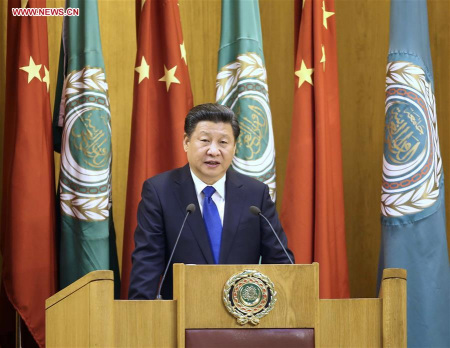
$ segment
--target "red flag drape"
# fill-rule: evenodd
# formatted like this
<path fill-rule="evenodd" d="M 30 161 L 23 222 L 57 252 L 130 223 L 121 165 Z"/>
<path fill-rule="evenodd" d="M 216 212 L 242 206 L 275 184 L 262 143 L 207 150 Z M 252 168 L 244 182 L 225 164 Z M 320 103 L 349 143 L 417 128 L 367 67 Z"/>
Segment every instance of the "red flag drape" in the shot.
<path fill-rule="evenodd" d="M 134 233 L 137 223 L 136 215 L 143 182 L 148 178 L 162 172 L 184 165 L 187 161 L 182 145 L 184 122 L 184 118 L 192 106 L 193 101 L 188 71 L 186 53 L 184 46 L 178 4 L 177 0 L 138 0 L 136 4 L 137 8 L 137 34 L 138 46 L 136 60 L 131 138 L 126 205 L 122 267 L 122 282 L 121 297 L 127 299 L 131 267 L 131 255 L 134 248 Z"/>
<path fill-rule="evenodd" d="M 45 299 L 54 294 L 56 289 L 55 239 L 55 207 L 54 203 L 55 189 L 51 116 L 49 93 L 49 68 L 46 17 L 13 16 L 11 8 L 21 8 L 21 0 L 8 0 L 8 7 L 6 81 L 6 101 L 4 130 L 3 185 L 1 251 L 3 259 L 2 274 L 2 282 L 8 299 L 23 319 L 34 338 L 42 348 L 45 344 Z M 26 7 L 45 8 L 46 4 L 45 0 L 29 0 Z"/>
<path fill-rule="evenodd" d="M 281 220 L 289 240 L 289 245 L 298 263 L 320 262 L 320 298 L 344 298 L 349 296 L 348 272 L 346 251 L 340 125 L 337 60 L 335 12 L 333 0 L 311 1 L 297 1 L 295 13 L 302 17 L 295 21 L 299 28 L 295 28 L 296 36 L 295 83 L 294 106 L 291 137 L 281 214 Z"/>

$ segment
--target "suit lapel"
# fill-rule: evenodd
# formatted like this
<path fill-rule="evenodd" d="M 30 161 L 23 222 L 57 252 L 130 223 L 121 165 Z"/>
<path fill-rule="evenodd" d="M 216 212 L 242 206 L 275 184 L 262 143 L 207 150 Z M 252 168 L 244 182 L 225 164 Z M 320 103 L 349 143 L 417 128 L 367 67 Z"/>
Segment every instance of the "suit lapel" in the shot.
<path fill-rule="evenodd" d="M 193 181 L 190 173 L 189 164 L 180 169 L 180 173 L 179 177 L 175 179 L 175 194 L 179 202 L 180 207 L 185 215 L 185 210 L 187 205 L 193 203 L 195 204 L 196 208 L 195 212 L 187 220 L 186 225 L 188 225 L 196 239 L 206 261 L 210 264 L 214 264 L 212 253 L 209 243 L 209 241 L 199 205 Z"/>
<path fill-rule="evenodd" d="M 242 188 L 242 184 L 235 174 L 233 170 L 228 170 L 227 174 L 226 183 L 225 209 L 224 216 L 224 222 L 222 234 L 221 249 L 220 254 L 219 263 L 225 263 L 228 255 L 229 255 L 234 238 L 238 228 L 242 212 L 246 210 L 244 196 Z"/>

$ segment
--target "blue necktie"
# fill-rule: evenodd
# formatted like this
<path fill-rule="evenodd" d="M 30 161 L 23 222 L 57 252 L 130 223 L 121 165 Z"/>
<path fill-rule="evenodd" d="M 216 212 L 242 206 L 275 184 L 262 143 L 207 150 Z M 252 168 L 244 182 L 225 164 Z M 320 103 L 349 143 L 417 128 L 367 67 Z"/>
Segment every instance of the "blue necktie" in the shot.
<path fill-rule="evenodd" d="M 208 186 L 202 191 L 205 195 L 203 203 L 203 218 L 207 231 L 208 231 L 211 249 L 213 253 L 214 261 L 217 264 L 219 261 L 220 249 L 222 230 L 222 225 L 218 209 L 211 197 L 216 190 L 212 186 Z"/>

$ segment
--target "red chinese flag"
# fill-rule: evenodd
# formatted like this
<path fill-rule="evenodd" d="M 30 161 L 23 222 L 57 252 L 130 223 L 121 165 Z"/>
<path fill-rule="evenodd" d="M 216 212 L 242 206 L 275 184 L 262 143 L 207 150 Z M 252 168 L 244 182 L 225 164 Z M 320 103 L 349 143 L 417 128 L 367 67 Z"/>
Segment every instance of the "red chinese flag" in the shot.
<path fill-rule="evenodd" d="M 297 0 L 298 13 L 301 17 L 296 29 L 296 40 L 295 89 L 291 139 L 281 214 L 282 223 L 288 237 L 290 246 L 298 263 L 320 262 L 320 298 L 349 298 L 348 272 L 346 252 L 340 128 L 335 13 L 333 0 L 317 1 L 307 0 L 303 3 Z"/>
<path fill-rule="evenodd" d="M 6 101 L 4 131 L 3 184 L 1 251 L 3 259 L 2 282 L 8 300 L 18 312 L 36 341 L 42 348 L 45 344 L 45 300 L 56 292 L 55 247 L 55 188 L 53 154 L 52 125 L 49 95 L 49 68 L 46 17 L 30 16 L 12 16 L 12 8 L 21 8 L 21 0 L 9 0 L 8 5 L 6 83 Z M 46 0 L 28 0 L 26 7 L 33 8 L 46 8 Z"/>
<path fill-rule="evenodd" d="M 184 131 L 184 119 L 187 113 L 192 107 L 193 102 L 179 12 L 178 1 L 174 0 L 137 0 L 137 34 L 138 46 L 136 60 L 131 138 L 125 220 L 122 268 L 122 282 L 121 297 L 127 299 L 131 267 L 131 255 L 134 248 L 134 232 L 137 225 L 137 210 L 143 183 L 147 179 L 159 173 L 184 165 L 186 161 L 186 156 L 183 149 L 182 142 Z"/>

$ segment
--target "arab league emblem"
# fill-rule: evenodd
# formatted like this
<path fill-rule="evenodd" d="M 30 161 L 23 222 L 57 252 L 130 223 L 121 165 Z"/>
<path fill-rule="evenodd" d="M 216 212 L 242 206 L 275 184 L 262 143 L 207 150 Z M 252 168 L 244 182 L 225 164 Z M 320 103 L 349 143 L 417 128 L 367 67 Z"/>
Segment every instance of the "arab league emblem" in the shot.
<path fill-rule="evenodd" d="M 234 274 L 226 283 L 223 290 L 223 298 L 224 304 L 230 314 L 237 318 L 237 322 L 242 326 L 249 322 L 254 325 L 258 325 L 261 318 L 268 314 L 273 308 L 275 304 L 277 294 L 271 281 L 267 276 L 255 270 L 246 270 L 242 272 Z"/>

